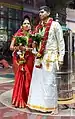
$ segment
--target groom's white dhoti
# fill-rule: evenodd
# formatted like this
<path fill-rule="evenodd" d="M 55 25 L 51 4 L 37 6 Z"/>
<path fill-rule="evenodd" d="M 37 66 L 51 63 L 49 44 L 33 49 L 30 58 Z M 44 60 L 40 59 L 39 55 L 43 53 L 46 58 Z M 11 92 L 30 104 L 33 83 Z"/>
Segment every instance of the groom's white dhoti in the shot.
<path fill-rule="evenodd" d="M 34 66 L 33 74 L 32 79 L 30 90 L 28 101 L 28 106 L 32 109 L 33 109 L 45 112 L 46 111 L 51 111 L 57 108 L 57 88 L 56 79 L 55 72 L 53 71 L 49 72 L 44 70 L 43 66 L 41 69 L 37 68 Z"/>

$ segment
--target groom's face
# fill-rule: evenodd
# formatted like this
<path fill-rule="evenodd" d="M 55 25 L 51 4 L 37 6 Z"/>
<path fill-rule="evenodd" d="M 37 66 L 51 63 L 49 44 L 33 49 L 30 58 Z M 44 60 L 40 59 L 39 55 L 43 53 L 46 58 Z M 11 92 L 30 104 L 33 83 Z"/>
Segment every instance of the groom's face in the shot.
<path fill-rule="evenodd" d="M 49 15 L 47 11 L 43 9 L 42 8 L 39 12 L 40 21 L 41 20 L 43 20 L 47 18 L 48 16 Z"/>

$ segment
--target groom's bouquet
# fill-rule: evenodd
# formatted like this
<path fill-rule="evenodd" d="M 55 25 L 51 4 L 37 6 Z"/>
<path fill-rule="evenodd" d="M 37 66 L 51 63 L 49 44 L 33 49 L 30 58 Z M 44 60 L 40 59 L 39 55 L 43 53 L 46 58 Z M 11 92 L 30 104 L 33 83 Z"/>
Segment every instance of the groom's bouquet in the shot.
<path fill-rule="evenodd" d="M 30 35 L 31 39 L 32 37 L 33 42 L 37 44 L 36 50 L 38 51 L 33 51 L 36 56 L 35 65 L 37 68 L 41 68 L 42 64 L 41 66 L 41 62 L 42 58 L 37 58 L 37 55 L 39 50 L 40 44 L 42 40 L 43 36 L 42 32 L 38 32 L 40 33 L 35 33 Z M 35 50 L 35 49 L 34 48 L 34 50 Z"/>
<path fill-rule="evenodd" d="M 34 40 L 37 44 L 38 46 L 40 44 L 42 37 L 39 33 L 32 33 L 34 34 L 30 34 L 30 39 L 31 37 L 34 43 Z"/>

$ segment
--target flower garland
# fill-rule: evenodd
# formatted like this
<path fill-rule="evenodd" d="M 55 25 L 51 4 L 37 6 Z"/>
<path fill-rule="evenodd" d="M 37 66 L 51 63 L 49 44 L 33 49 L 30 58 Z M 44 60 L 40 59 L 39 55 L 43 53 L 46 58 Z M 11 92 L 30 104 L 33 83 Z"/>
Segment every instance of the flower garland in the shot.
<path fill-rule="evenodd" d="M 37 58 L 41 58 L 39 57 L 43 56 L 45 48 L 47 42 L 49 31 L 50 28 L 53 20 L 51 17 L 48 22 L 48 23 L 45 24 L 46 27 L 44 35 L 41 41 L 41 46 L 38 52 L 37 57 Z M 40 28 L 42 31 L 43 27 L 40 23 L 36 28 L 36 32 L 40 32 L 39 31 Z"/>

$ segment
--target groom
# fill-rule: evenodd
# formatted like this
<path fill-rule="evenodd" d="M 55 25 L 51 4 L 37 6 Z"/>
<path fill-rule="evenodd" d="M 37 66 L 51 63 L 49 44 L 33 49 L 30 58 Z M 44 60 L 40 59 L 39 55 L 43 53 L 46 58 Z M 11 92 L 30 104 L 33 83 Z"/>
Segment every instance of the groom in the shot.
<path fill-rule="evenodd" d="M 37 27 L 36 28 L 36 33 L 43 33 L 43 38 L 42 38 L 39 46 L 38 47 L 38 52 L 35 61 L 35 63 L 33 71 L 31 83 L 29 95 L 28 100 L 28 104 L 27 104 L 29 108 L 39 111 L 44 112 L 51 112 L 51 114 L 56 114 L 58 111 L 58 107 L 57 102 L 58 98 L 57 93 L 56 73 L 57 69 L 58 71 L 60 66 L 61 65 L 63 64 L 63 60 L 65 52 L 65 46 L 64 42 L 62 29 L 59 23 L 55 21 L 50 17 L 50 12 L 51 14 L 50 8 L 46 6 L 42 6 L 41 8 L 40 6 L 39 13 L 40 21 Z"/>

